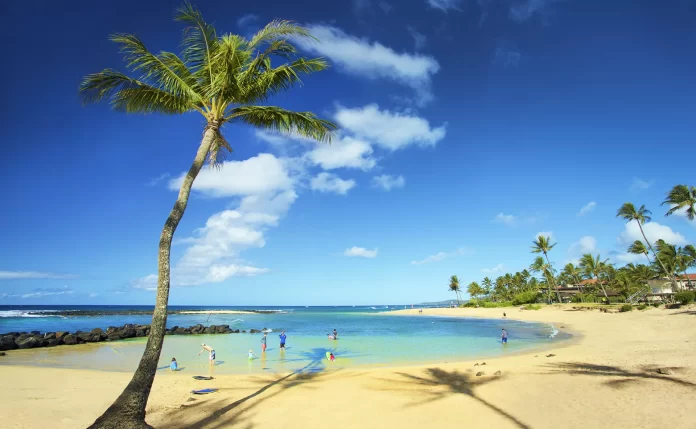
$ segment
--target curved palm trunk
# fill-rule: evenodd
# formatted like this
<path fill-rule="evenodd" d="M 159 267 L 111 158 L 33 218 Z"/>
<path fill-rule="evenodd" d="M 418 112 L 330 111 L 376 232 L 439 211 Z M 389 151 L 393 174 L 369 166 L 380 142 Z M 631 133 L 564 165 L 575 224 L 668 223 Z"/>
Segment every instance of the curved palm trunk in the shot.
<path fill-rule="evenodd" d="M 636 220 L 642 235 L 652 253 L 654 257 L 659 263 L 662 268 L 667 275 L 671 282 L 675 291 L 677 288 L 677 284 L 673 274 L 668 271 L 661 260 L 657 256 L 651 244 L 647 239 L 644 233 L 642 226 L 640 222 Z"/>
<path fill-rule="evenodd" d="M 170 252 L 173 235 L 185 211 L 193 182 L 200 171 L 212 144 L 216 130 L 209 127 L 205 132 L 193 163 L 183 182 L 177 199 L 166 221 L 160 237 L 158 257 L 158 285 L 156 295 L 156 303 L 151 324 L 150 333 L 144 352 L 137 369 L 128 385 L 112 405 L 92 424 L 90 428 L 128 429 L 133 428 L 151 428 L 145 421 L 145 410 L 160 356 L 166 328 L 168 299 L 170 287 Z"/>
<path fill-rule="evenodd" d="M 549 265 L 550 275 L 551 276 L 549 276 L 552 281 L 555 292 L 556 290 L 557 298 L 559 303 L 562 303 L 560 296 L 560 294 L 555 285 L 555 279 L 553 278 L 553 274 L 552 267 L 547 254 L 548 253 L 544 252 L 545 258 L 546 256 L 547 264 Z"/>
<path fill-rule="evenodd" d="M 597 275 L 596 278 L 597 283 L 600 287 L 607 301 L 607 304 L 609 304 L 609 301 L 608 296 L 604 287 L 600 280 L 599 275 Z"/>

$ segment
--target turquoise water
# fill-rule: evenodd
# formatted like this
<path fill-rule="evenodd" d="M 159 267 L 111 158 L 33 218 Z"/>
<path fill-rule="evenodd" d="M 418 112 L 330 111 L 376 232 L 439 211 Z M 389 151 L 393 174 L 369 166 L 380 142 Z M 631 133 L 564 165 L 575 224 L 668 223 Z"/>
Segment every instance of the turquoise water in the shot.
<path fill-rule="evenodd" d="M 167 326 L 190 326 L 196 324 L 229 324 L 235 329 L 268 329 L 268 351 L 261 353 L 261 334 L 236 334 L 181 336 L 166 336 L 160 363 L 164 372 L 172 357 L 176 357 L 183 372 L 191 374 L 281 372 L 303 368 L 343 367 L 453 362 L 481 357 L 492 357 L 545 346 L 569 338 L 567 334 L 559 333 L 550 325 L 501 320 L 429 317 L 426 308 L 424 316 L 398 316 L 381 313 L 390 309 L 374 307 L 348 307 L 297 307 L 270 314 L 216 315 L 170 315 Z M 146 339 L 134 339 L 125 341 L 18 351 L 11 351 L 0 363 L 122 371 L 134 371 L 143 350 Z M 0 332 L 38 330 L 43 332 L 61 330 L 83 330 L 127 323 L 149 323 L 150 316 L 119 315 L 68 317 L 24 317 L 15 309 L 0 309 Z M 210 369 L 206 352 L 197 355 L 203 341 L 216 349 L 216 365 Z M 283 329 L 288 333 L 287 350 L 280 351 L 278 336 Z M 509 344 L 500 343 L 500 332 L 503 327 L 509 332 Z M 339 331 L 339 340 L 328 340 L 326 335 L 334 329 Z M 333 352 L 338 359 L 330 364 L 324 357 L 327 351 Z M 255 358 L 248 360 L 249 349 L 254 350 Z"/>

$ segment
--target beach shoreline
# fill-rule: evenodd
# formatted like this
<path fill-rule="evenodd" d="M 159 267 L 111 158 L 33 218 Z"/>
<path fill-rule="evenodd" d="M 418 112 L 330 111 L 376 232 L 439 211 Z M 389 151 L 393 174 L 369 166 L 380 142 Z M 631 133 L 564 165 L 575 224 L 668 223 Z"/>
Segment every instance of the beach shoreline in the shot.
<path fill-rule="evenodd" d="M 464 361 L 401 366 L 345 367 L 321 372 L 269 373 L 246 375 L 221 375 L 209 382 L 194 381 L 189 373 L 158 372 L 148 406 L 148 423 L 167 428 L 245 426 L 300 428 L 325 426 L 328 409 L 336 427 L 401 427 L 409 429 L 436 424 L 443 428 L 460 427 L 463 421 L 474 428 L 614 428 L 618 427 L 679 429 L 690 427 L 689 399 L 696 391 L 696 374 L 693 357 L 696 346 L 696 332 L 690 328 L 696 314 L 693 309 L 653 309 L 616 314 L 574 310 L 569 306 L 549 306 L 537 311 L 519 311 L 515 309 L 425 309 L 425 316 L 471 317 L 551 323 L 563 332 L 572 331 L 574 339 L 551 344 L 547 350 L 489 358 Z M 0 391 L 0 411 L 12 427 L 84 427 L 94 420 L 117 396 L 130 379 L 130 374 L 124 373 L 2 365 L 0 356 L 0 376 L 8 387 Z M 216 386 L 220 391 L 206 396 L 190 395 L 191 389 Z M 417 310 L 399 310 L 388 314 L 417 314 Z"/>

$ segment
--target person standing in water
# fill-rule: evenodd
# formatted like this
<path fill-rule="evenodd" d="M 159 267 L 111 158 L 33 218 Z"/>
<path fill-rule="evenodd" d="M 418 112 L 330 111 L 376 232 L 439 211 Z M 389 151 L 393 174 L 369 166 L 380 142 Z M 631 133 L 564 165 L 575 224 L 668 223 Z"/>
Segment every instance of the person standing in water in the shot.
<path fill-rule="evenodd" d="M 333 335 L 334 339 L 338 339 L 338 334 L 336 329 L 333 330 Z"/>
<path fill-rule="evenodd" d="M 279 335 L 280 341 L 280 350 L 283 351 L 285 350 L 286 336 L 285 331 L 282 331 L 281 335 Z"/>
<path fill-rule="evenodd" d="M 201 343 L 202 349 L 203 350 L 199 351 L 198 355 L 205 351 L 208 351 L 209 355 L 209 363 L 210 367 L 213 367 L 216 356 L 215 350 L 210 346 L 205 344 L 206 343 Z"/>
<path fill-rule="evenodd" d="M 267 345 L 267 333 L 264 333 L 262 338 L 261 341 L 261 347 L 262 353 L 265 353 Z"/>
<path fill-rule="evenodd" d="M 501 338 L 502 343 L 505 344 L 507 343 L 508 339 L 508 332 L 504 329 L 502 329 Z"/>

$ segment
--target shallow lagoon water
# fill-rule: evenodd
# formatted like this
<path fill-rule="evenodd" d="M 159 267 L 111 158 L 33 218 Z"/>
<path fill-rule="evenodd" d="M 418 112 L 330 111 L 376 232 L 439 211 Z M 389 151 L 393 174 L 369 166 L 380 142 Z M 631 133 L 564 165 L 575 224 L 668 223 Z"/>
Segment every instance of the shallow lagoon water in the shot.
<path fill-rule="evenodd" d="M 230 324 L 233 329 L 270 329 L 267 353 L 261 353 L 261 334 L 166 335 L 159 366 L 166 372 L 172 357 L 176 357 L 182 372 L 196 374 L 283 372 L 306 368 L 342 367 L 452 362 L 483 357 L 492 357 L 546 346 L 569 338 L 569 334 L 559 333 L 550 325 L 503 320 L 435 317 L 423 316 L 397 316 L 377 313 L 385 308 L 307 308 L 301 307 L 286 313 L 230 315 L 170 315 L 167 326 L 190 326 L 196 324 Z M 18 351 L 12 351 L 0 363 L 117 371 L 134 371 L 145 346 L 145 338 L 123 341 Z M 149 323 L 151 316 L 98 316 L 66 318 L 0 318 L 0 333 L 15 330 L 83 330 L 127 323 Z M 209 367 L 207 352 L 197 355 L 203 342 L 215 347 L 217 360 L 214 367 Z M 278 335 L 284 329 L 288 335 L 286 351 L 280 351 Z M 509 332 L 509 344 L 500 344 L 500 332 L 503 327 Z M 335 328 L 339 333 L 338 341 L 328 340 L 326 335 Z M 333 352 L 338 359 L 330 363 L 324 358 L 327 351 Z M 254 350 L 255 358 L 248 360 L 249 349 Z"/>

